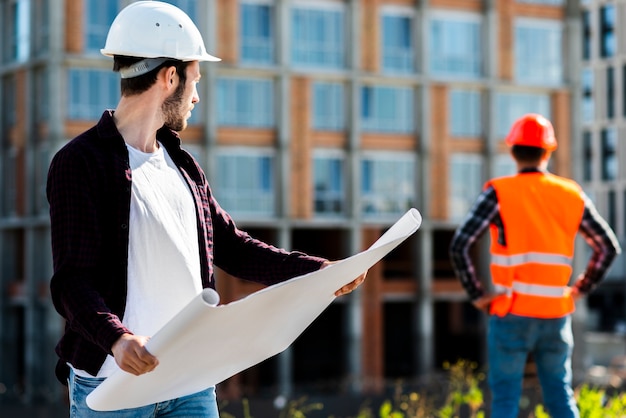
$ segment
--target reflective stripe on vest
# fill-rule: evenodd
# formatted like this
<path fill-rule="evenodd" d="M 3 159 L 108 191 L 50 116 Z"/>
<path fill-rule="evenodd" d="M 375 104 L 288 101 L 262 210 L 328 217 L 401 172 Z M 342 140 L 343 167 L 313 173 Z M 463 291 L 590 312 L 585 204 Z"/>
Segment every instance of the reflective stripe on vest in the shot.
<path fill-rule="evenodd" d="M 521 254 L 511 255 L 491 254 L 491 261 L 492 264 L 504 267 L 511 267 L 529 263 L 534 263 L 556 265 L 563 265 L 570 266 L 572 261 L 571 257 L 559 254 L 552 254 L 531 252 Z"/>
<path fill-rule="evenodd" d="M 511 296 L 513 292 L 527 295 L 549 297 L 556 298 L 560 298 L 566 295 L 567 286 L 553 286 L 533 284 L 518 282 L 513 282 L 512 287 L 508 287 L 500 285 L 494 285 L 496 293 L 502 293 Z"/>

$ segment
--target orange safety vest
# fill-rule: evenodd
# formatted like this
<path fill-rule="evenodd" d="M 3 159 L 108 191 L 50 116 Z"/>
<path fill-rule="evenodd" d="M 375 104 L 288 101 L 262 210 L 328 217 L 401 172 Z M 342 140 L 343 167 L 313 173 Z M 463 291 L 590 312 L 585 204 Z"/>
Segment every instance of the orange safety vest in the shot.
<path fill-rule="evenodd" d="M 496 225 L 490 225 L 491 241 L 491 272 L 495 293 L 503 293 L 493 300 L 490 307 L 490 314 L 503 316 L 508 313 L 535 318 L 557 318 L 570 314 L 575 308 L 568 286 L 572 271 L 571 265 L 574 252 L 575 238 L 583 216 L 584 203 L 580 186 L 571 180 L 547 173 L 535 172 L 494 179 L 486 183 L 485 187 L 493 186 L 497 194 L 500 215 L 504 226 L 506 246 L 498 244 L 498 231 Z"/>

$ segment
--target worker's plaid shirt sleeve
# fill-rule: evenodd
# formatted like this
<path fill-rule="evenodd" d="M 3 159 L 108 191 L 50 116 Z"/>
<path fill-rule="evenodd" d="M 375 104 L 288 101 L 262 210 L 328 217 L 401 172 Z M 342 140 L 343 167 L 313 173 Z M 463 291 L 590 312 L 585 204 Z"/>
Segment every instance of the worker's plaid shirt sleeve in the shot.
<path fill-rule="evenodd" d="M 469 250 L 474 242 L 482 236 L 492 222 L 498 226 L 499 216 L 499 207 L 494 187 L 490 187 L 480 194 L 469 213 L 456 231 L 450 245 L 450 255 L 452 266 L 456 275 L 460 280 L 464 288 L 473 301 L 484 294 L 483 287 L 476 274 L 475 268 L 469 255 Z M 498 231 L 504 231 L 501 227 Z M 504 239 L 503 235 L 499 238 Z"/>
<path fill-rule="evenodd" d="M 585 270 L 579 277 L 575 285 L 581 293 L 589 293 L 604 277 L 615 258 L 621 251 L 620 245 L 614 233 L 611 228 L 598 212 L 591 200 L 584 193 L 585 207 L 579 231 L 593 251 L 592 255 Z"/>

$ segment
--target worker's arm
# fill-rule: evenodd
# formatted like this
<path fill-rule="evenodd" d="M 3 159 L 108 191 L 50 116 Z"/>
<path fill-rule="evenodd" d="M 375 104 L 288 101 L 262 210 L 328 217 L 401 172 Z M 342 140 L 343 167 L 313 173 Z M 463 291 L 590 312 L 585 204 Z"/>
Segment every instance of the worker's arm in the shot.
<path fill-rule="evenodd" d="M 584 194 L 585 203 L 585 207 L 579 231 L 587 243 L 592 248 L 593 253 L 583 273 L 579 275 L 572 289 L 573 296 L 576 297 L 589 293 L 604 277 L 615 258 L 621 251 L 619 243 L 615 234 L 607 223 L 601 216 L 590 199 Z"/>
<path fill-rule="evenodd" d="M 466 218 L 456 231 L 450 245 L 450 257 L 452 265 L 456 275 L 460 280 L 465 290 L 473 302 L 479 303 L 485 297 L 489 300 L 489 295 L 485 295 L 483 287 L 476 274 L 475 268 L 469 255 L 469 251 L 471 247 L 484 233 L 492 222 L 497 224 L 499 219 L 499 207 L 495 190 L 493 187 L 489 187 L 480 194 Z M 504 236 L 500 237 L 504 240 Z M 478 305 L 477 308 L 481 309 Z"/>

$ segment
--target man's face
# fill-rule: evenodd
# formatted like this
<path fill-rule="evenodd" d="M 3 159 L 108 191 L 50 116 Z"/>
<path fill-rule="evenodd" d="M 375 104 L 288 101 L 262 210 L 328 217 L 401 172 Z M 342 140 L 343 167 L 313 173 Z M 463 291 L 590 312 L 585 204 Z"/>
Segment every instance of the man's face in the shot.
<path fill-rule="evenodd" d="M 176 89 L 164 102 L 162 106 L 163 115 L 165 120 L 164 125 L 171 129 L 179 132 L 183 130 L 187 127 L 187 121 L 194 107 L 195 103 L 199 102 L 199 98 L 197 90 L 197 84 L 201 77 L 199 66 L 199 62 L 195 61 L 186 66 L 186 80 L 184 84 L 179 82 Z"/>

